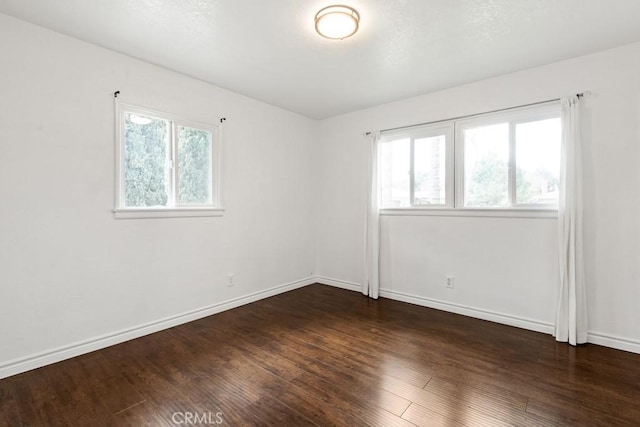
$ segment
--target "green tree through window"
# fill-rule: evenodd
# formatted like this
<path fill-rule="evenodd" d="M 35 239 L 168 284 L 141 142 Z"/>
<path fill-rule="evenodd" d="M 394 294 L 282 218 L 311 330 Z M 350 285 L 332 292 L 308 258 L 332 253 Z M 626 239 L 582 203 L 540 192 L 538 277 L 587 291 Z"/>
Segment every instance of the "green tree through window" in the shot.
<path fill-rule="evenodd" d="M 180 127 L 178 137 L 178 171 L 179 175 L 178 182 L 178 199 L 180 204 L 204 204 L 210 202 L 211 188 L 211 133 L 203 130 L 184 127 Z"/>
<path fill-rule="evenodd" d="M 168 199 L 165 167 L 167 160 L 167 140 L 169 123 L 164 120 L 137 116 L 129 113 L 125 115 L 125 127 L 124 132 L 125 142 L 124 147 L 125 193 L 127 206 L 140 207 L 165 206 Z"/>

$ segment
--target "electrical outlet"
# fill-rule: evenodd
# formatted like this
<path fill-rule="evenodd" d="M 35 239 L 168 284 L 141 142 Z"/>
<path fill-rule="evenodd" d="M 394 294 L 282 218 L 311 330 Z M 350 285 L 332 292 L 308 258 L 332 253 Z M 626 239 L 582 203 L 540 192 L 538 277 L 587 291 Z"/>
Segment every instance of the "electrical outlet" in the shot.
<path fill-rule="evenodd" d="M 446 278 L 445 288 L 453 289 L 454 287 L 454 276 L 452 275 L 447 275 Z"/>
<path fill-rule="evenodd" d="M 235 285 L 234 280 L 234 274 L 228 274 L 227 277 L 227 287 L 231 287 Z"/>

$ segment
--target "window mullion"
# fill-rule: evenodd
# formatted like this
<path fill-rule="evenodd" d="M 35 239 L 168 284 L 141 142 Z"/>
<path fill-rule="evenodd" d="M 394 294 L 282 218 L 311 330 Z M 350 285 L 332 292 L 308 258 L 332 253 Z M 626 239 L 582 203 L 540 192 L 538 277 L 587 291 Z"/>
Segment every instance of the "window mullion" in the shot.
<path fill-rule="evenodd" d="M 126 111 L 120 104 L 117 97 L 115 98 L 116 110 L 116 132 L 117 137 L 116 142 L 116 172 L 117 176 L 116 187 L 116 208 L 120 209 L 126 207 L 126 195 L 125 191 L 126 173 L 126 168 L 124 163 L 126 138 L 125 135 L 125 117 Z"/>
<path fill-rule="evenodd" d="M 176 207 L 177 205 L 176 201 L 177 199 L 176 195 L 177 191 L 177 127 L 175 122 L 171 121 L 171 137 L 169 143 L 168 151 L 170 156 L 170 161 L 171 169 L 169 190 L 170 194 L 169 197 L 170 203 L 172 207 Z"/>
<path fill-rule="evenodd" d="M 456 123 L 454 123 L 454 141 L 453 145 L 454 149 L 454 159 L 453 163 L 454 177 L 454 196 L 453 198 L 454 202 L 453 208 L 464 208 L 464 185 L 465 181 L 464 166 L 464 130 Z"/>
<path fill-rule="evenodd" d="M 454 146 L 455 140 L 455 122 L 452 126 L 453 130 L 447 131 L 445 142 L 445 207 L 451 208 L 455 207 L 454 194 L 450 190 L 455 187 L 455 172 L 454 168 L 455 164 L 451 160 L 455 155 L 455 150 Z"/>
<path fill-rule="evenodd" d="M 410 140 L 410 165 L 409 176 L 410 182 L 409 180 L 410 192 L 410 206 L 414 206 L 415 187 L 414 189 L 415 182 L 415 146 L 414 139 L 413 136 Z"/>
<path fill-rule="evenodd" d="M 509 202 L 509 206 L 514 207 L 516 204 L 516 158 L 515 123 L 511 122 L 509 124 L 509 160 L 508 171 L 509 175 L 508 180 Z"/>

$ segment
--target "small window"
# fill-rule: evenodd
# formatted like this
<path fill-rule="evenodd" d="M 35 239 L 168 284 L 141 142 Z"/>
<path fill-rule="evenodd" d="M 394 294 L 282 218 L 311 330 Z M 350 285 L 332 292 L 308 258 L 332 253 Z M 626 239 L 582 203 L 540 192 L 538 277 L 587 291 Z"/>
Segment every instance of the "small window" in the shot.
<path fill-rule="evenodd" d="M 379 156 L 380 199 L 382 208 L 437 207 L 446 207 L 451 205 L 453 186 L 453 171 L 452 167 L 453 155 L 452 145 L 453 139 L 453 124 L 439 124 L 435 126 L 420 127 L 393 133 L 385 133 L 380 141 Z"/>
<path fill-rule="evenodd" d="M 219 210 L 219 154 L 218 127 L 214 125 L 189 122 L 170 115 L 132 106 L 120 104 L 118 113 L 120 125 L 118 144 L 118 177 L 116 213 L 123 217 L 133 217 L 127 214 L 140 213 L 134 216 L 207 216 Z M 173 215 L 167 215 L 167 211 L 177 213 Z"/>

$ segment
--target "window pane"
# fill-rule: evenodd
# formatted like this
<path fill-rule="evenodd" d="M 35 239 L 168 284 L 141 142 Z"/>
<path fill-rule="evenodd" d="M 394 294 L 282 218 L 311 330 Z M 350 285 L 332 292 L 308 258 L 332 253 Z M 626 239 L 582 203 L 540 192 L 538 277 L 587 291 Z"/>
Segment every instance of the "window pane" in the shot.
<path fill-rule="evenodd" d="M 468 207 L 504 207 L 509 205 L 508 188 L 509 130 L 508 122 L 494 125 L 478 127 L 465 130 L 464 135 L 464 204 Z"/>
<path fill-rule="evenodd" d="M 127 207 L 141 207 L 166 206 L 168 200 L 167 185 L 169 181 L 169 172 L 166 168 L 167 160 L 167 142 L 169 123 L 164 120 L 125 112 L 124 145 L 124 179 L 125 203 Z"/>
<path fill-rule="evenodd" d="M 178 204 L 212 204 L 212 136 L 211 132 L 199 129 L 184 127 L 178 127 L 178 195 L 177 193 Z"/>
<path fill-rule="evenodd" d="M 445 135 L 414 140 L 414 204 L 418 205 L 445 204 Z"/>
<path fill-rule="evenodd" d="M 410 172 L 410 139 L 405 139 L 383 142 L 380 145 L 380 160 L 379 171 L 381 191 L 381 197 L 380 206 L 385 208 L 408 207 L 410 206 L 409 176 Z"/>
<path fill-rule="evenodd" d="M 559 117 L 545 120 L 519 124 L 516 125 L 516 204 L 558 204 L 559 189 L 561 122 Z"/>

